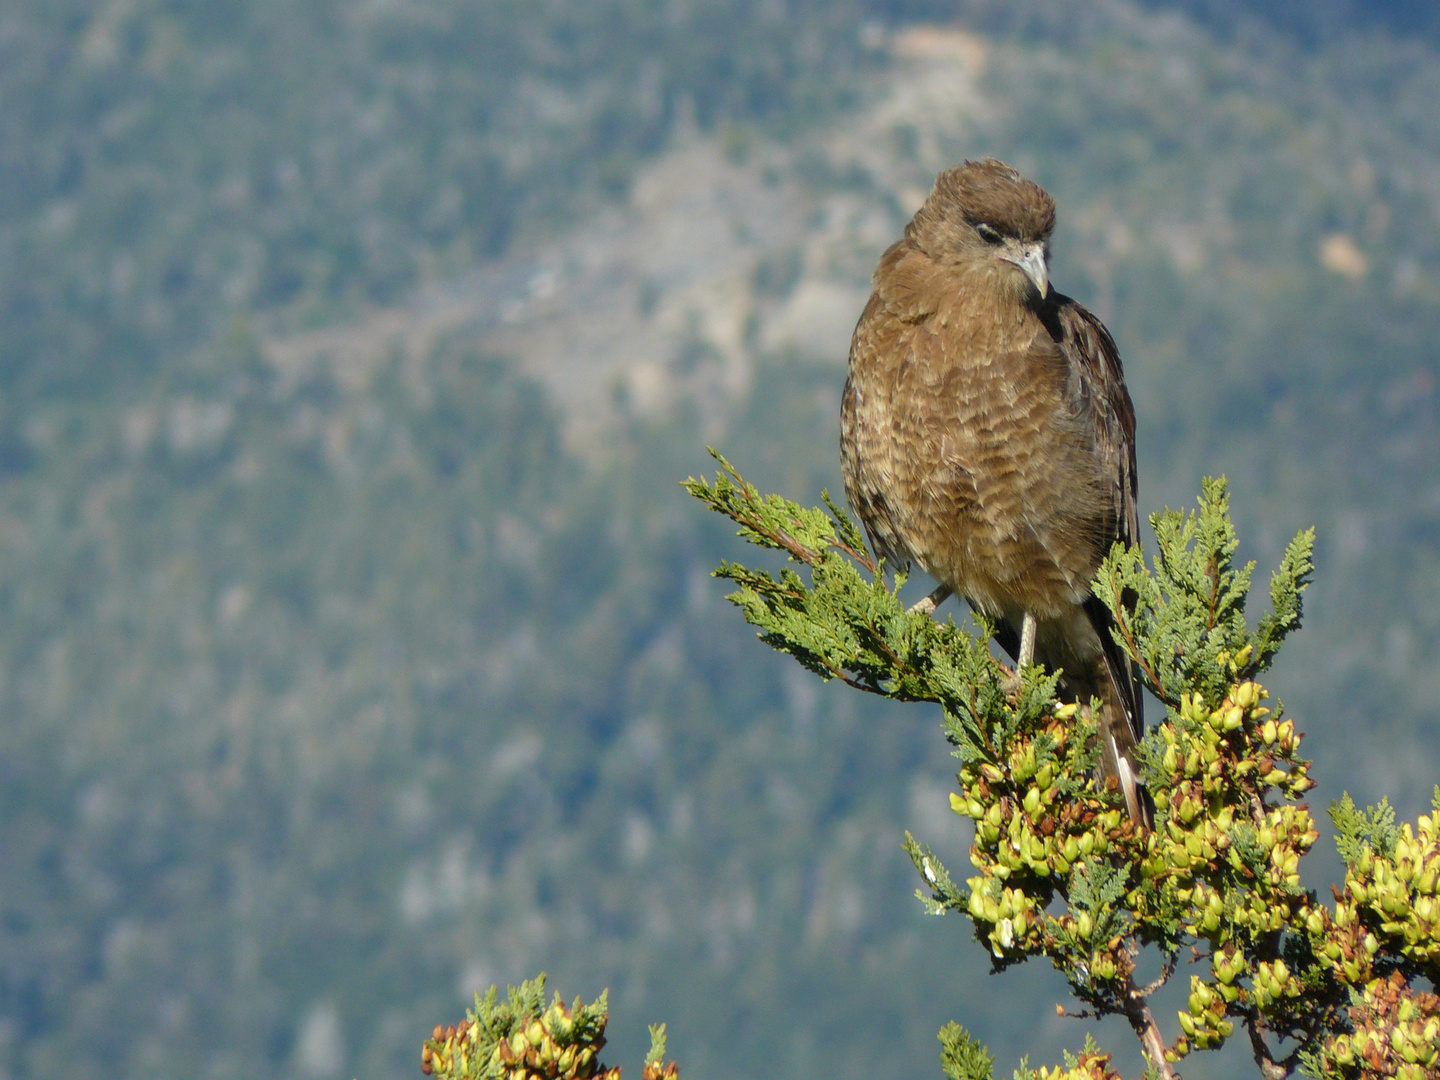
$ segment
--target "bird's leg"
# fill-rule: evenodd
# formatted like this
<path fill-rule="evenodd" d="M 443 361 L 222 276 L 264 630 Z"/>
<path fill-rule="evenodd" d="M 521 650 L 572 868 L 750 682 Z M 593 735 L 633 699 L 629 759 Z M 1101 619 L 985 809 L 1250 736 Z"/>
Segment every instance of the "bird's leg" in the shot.
<path fill-rule="evenodd" d="M 1014 672 L 1006 681 L 1006 692 L 1011 693 L 1018 692 L 1022 675 L 1023 669 L 1033 663 L 1037 625 L 1034 616 L 1028 611 L 1023 614 L 1020 642 Z"/>
<path fill-rule="evenodd" d="M 940 585 L 924 598 L 910 607 L 909 611 L 928 615 L 932 615 L 935 609 L 951 595 L 952 591 L 948 586 Z"/>
<path fill-rule="evenodd" d="M 1028 611 L 1023 615 L 1020 645 L 1017 659 L 1016 670 L 1017 676 L 1022 669 L 1033 663 L 1037 628 L 1035 617 Z"/>

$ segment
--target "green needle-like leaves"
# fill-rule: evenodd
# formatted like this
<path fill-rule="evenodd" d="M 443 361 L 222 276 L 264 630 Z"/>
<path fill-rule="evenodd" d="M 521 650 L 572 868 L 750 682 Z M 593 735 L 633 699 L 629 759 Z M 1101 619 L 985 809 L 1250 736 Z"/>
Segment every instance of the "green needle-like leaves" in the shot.
<path fill-rule="evenodd" d="M 1134 659 L 1167 712 L 1143 743 L 1144 777 L 1156 805 L 1153 829 L 1129 821 L 1117 793 L 1094 785 L 1095 726 L 1086 709 L 1055 702 L 1056 674 L 1032 667 L 1017 675 L 993 655 L 982 619 L 980 636 L 905 609 L 899 597 L 903 572 L 888 583 L 852 520 L 826 497 L 826 509 L 807 509 L 777 496 L 762 496 L 717 454 L 722 471 L 713 484 L 691 478 L 687 490 L 737 523 L 741 537 L 788 556 L 775 574 L 725 562 L 716 573 L 740 586 L 730 597 L 766 641 L 819 674 L 893 699 L 936 701 L 960 767 L 950 807 L 973 822 L 972 876 L 959 885 L 930 849 L 906 833 L 904 845 L 923 881 L 919 896 L 930 913 L 963 912 L 998 969 L 1042 955 L 1064 974 L 1090 1015 L 1124 1015 L 1141 1039 L 1154 1076 L 1173 1077 L 1172 1061 L 1223 1044 L 1241 1023 L 1267 1080 L 1291 1074 L 1303 1058 L 1327 1077 L 1408 1076 L 1440 1054 L 1440 1005 L 1410 981 L 1440 976 L 1440 853 L 1435 816 L 1397 830 L 1388 807 L 1362 814 L 1348 799 L 1333 811 L 1350 871 L 1345 898 L 1330 910 L 1300 884 L 1299 861 L 1319 836 L 1302 797 L 1313 785 L 1294 722 L 1269 708 L 1256 676 L 1269 668 L 1286 636 L 1301 625 L 1303 594 L 1312 573 L 1313 530 L 1295 536 L 1269 581 L 1270 608 L 1251 629 L 1245 613 L 1254 567 L 1233 561 L 1238 547 L 1224 479 L 1206 479 L 1196 511 L 1153 514 L 1156 555 L 1148 564 L 1140 550 L 1116 546 L 1099 569 L 1094 591 L 1116 616 L 1115 639 Z M 1198 964 L 1177 1032 L 1165 1037 L 1147 1002 L 1157 985 L 1137 986 L 1136 959 L 1146 947 L 1160 951 L 1163 983 L 1187 954 Z M 943 1070 L 953 1080 L 989 1079 L 993 1059 L 965 1030 L 950 1024 L 941 1033 Z M 1058 1069 L 1017 1070 L 1016 1077 L 1113 1077 L 1107 1058 L 1092 1045 Z"/>
<path fill-rule="evenodd" d="M 903 844 L 922 880 L 918 896 L 930 914 L 963 913 L 998 970 L 1042 956 L 1064 975 L 1085 1016 L 1122 1015 L 1142 1042 L 1150 1077 L 1175 1080 L 1174 1061 L 1223 1044 L 1242 1025 L 1264 1080 L 1289 1076 L 1300 1064 L 1320 1080 L 1419 1079 L 1440 1076 L 1440 999 L 1425 986 L 1440 983 L 1440 786 L 1433 814 L 1399 826 L 1388 803 L 1361 812 L 1348 796 L 1331 808 L 1347 878 L 1331 907 L 1300 883 L 1299 863 L 1319 837 L 1303 795 L 1315 785 L 1299 749 L 1303 736 L 1256 681 L 1301 621 L 1303 593 L 1312 572 L 1313 531 L 1298 533 L 1269 581 L 1271 608 L 1251 630 L 1244 614 L 1254 566 L 1233 564 L 1238 546 L 1224 480 L 1205 480 L 1197 511 L 1155 514 L 1155 559 L 1116 545 L 1093 585 L 1116 618 L 1115 635 L 1167 710 L 1142 743 L 1143 775 L 1155 807 L 1151 828 L 1129 820 L 1118 792 L 1095 785 L 1096 725 L 1087 708 L 1055 701 L 1058 674 L 1032 666 L 1017 674 L 993 655 L 983 619 L 977 635 L 906 608 L 898 595 L 905 579 L 872 559 L 856 524 L 825 495 L 825 508 L 807 508 L 775 495 L 762 495 L 717 453 L 718 477 L 685 481 L 688 492 L 735 523 L 742 539 L 786 557 L 773 572 L 726 561 L 715 573 L 737 586 L 729 596 L 766 643 L 823 677 L 897 700 L 937 702 L 959 766 L 950 808 L 974 827 L 970 877 L 959 883 L 928 847 L 906 832 Z M 616 1079 L 595 1057 L 604 1042 L 605 1003 L 544 1006 L 543 980 L 521 985 L 502 1006 L 492 989 L 461 1025 L 437 1031 L 424 1048 L 423 1068 L 438 1077 L 492 1080 Z M 942 1069 L 949 1080 L 992 1080 L 992 1055 L 957 1024 L 941 1030 Z M 1120 1080 L 1107 1055 L 1088 1039 L 1062 1066 L 1016 1069 L 1015 1080 Z M 1186 1005 L 1164 1026 L 1149 1009 L 1150 997 L 1189 960 Z M 659 1025 L 640 1080 L 675 1080 Z M 1140 986 L 1136 967 L 1144 950 L 1159 954 L 1160 978 Z"/>
<path fill-rule="evenodd" d="M 1140 662 L 1149 686 L 1166 705 L 1178 708 L 1182 694 L 1197 690 L 1216 701 L 1232 677 L 1251 678 L 1268 669 L 1285 636 L 1301 624 L 1301 597 L 1313 571 L 1313 530 L 1304 530 L 1292 540 L 1270 582 L 1272 610 L 1261 618 L 1253 634 L 1246 626 L 1245 609 L 1254 563 L 1235 568 L 1233 557 L 1239 543 L 1228 512 L 1229 498 L 1225 479 L 1205 479 L 1197 513 L 1166 510 L 1150 517 L 1159 551 L 1151 571 L 1139 550 L 1116 546 L 1098 573 L 1094 591 L 1117 615 L 1116 637 Z"/>

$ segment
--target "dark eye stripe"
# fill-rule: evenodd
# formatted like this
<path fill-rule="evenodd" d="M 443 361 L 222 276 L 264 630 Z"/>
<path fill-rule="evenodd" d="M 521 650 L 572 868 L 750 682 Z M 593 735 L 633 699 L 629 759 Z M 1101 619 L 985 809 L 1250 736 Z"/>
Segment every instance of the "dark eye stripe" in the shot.
<path fill-rule="evenodd" d="M 994 228 L 987 224 L 983 223 L 979 223 L 975 227 L 979 235 L 987 242 L 993 244 L 997 244 L 1001 242 L 1001 236 Z"/>

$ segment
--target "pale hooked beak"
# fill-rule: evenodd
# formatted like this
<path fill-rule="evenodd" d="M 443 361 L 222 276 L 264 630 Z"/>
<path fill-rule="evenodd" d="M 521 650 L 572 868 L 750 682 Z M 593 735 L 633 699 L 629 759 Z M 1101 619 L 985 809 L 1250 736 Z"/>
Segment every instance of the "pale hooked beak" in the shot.
<path fill-rule="evenodd" d="M 1015 241 L 1006 244 L 1005 248 L 998 253 L 998 257 L 1011 262 L 1022 270 L 1035 286 L 1042 298 L 1048 295 L 1048 272 L 1045 245 L 1040 242 L 1025 244 Z"/>

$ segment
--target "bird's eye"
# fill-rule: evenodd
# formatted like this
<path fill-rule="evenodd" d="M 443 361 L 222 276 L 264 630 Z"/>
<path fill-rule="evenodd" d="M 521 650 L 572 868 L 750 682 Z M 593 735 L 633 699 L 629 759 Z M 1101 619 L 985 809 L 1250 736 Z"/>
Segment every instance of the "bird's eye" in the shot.
<path fill-rule="evenodd" d="M 982 223 L 978 223 L 975 227 L 981 238 L 990 244 L 999 244 L 1002 238 L 998 231 L 988 224 Z"/>

